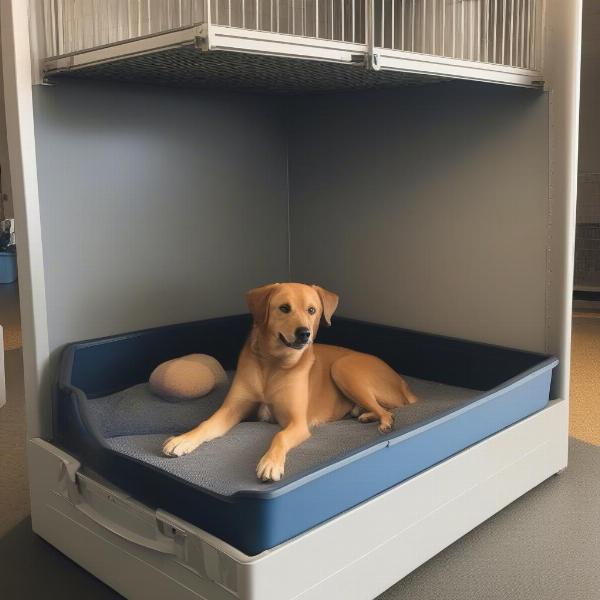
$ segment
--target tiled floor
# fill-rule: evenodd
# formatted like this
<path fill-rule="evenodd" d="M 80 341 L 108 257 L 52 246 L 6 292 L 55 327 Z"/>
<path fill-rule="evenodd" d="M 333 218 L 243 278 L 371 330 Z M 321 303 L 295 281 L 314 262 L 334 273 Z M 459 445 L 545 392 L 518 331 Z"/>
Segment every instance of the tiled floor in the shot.
<path fill-rule="evenodd" d="M 600 314 L 579 313 L 574 316 L 573 323 L 573 339 L 571 373 L 570 432 L 573 437 L 600 446 Z"/>

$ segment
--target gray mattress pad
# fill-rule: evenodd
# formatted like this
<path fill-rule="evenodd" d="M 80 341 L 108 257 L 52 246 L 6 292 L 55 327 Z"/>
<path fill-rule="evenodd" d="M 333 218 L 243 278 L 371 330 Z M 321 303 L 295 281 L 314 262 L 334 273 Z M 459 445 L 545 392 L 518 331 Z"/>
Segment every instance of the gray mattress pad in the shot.
<path fill-rule="evenodd" d="M 279 429 L 278 425 L 254 421 L 240 423 L 223 437 L 202 445 L 194 453 L 178 458 L 165 457 L 160 450 L 167 437 L 190 429 L 211 415 L 221 405 L 229 386 L 222 386 L 203 398 L 190 401 L 172 401 L 154 395 L 146 383 L 107 396 L 88 400 L 88 414 L 110 448 L 129 457 L 148 463 L 192 484 L 217 494 L 229 496 L 237 492 L 256 490 L 267 491 L 272 484 L 260 482 L 255 475 L 256 465 L 269 446 L 272 438 Z M 313 429 L 311 438 L 290 452 L 287 459 L 285 475 L 286 479 L 314 469 L 356 450 L 369 445 L 381 438 L 377 423 L 362 424 L 356 419 L 349 417 L 336 422 L 327 423 Z M 481 395 L 481 391 L 457 387 L 408 377 L 407 381 L 419 399 L 416 404 L 396 409 L 394 429 L 398 433 L 447 411 L 456 408 Z"/>

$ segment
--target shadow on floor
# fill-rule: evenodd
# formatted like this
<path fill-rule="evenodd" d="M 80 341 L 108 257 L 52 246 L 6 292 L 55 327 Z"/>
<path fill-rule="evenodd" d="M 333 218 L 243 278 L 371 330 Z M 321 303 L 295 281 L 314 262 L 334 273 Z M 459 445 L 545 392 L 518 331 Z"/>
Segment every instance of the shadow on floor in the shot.
<path fill-rule="evenodd" d="M 7 600 L 27 600 L 35 598 L 43 598 L 47 600 L 80 600 L 116 600 L 122 597 L 96 579 L 31 531 L 31 522 L 28 517 L 0 538 L 0 598 Z"/>

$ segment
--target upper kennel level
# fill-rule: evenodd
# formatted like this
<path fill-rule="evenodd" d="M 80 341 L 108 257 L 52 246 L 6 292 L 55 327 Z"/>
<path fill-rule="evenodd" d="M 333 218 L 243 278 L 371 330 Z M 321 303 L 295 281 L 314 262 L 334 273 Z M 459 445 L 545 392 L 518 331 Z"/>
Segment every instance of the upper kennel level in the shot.
<path fill-rule="evenodd" d="M 448 78 L 459 78 L 525 86 L 539 86 L 542 81 L 544 0 L 43 0 L 39 16 L 43 40 L 43 67 L 46 77 L 71 76 L 150 82 L 174 85 L 232 87 L 288 92 L 386 86 Z"/>

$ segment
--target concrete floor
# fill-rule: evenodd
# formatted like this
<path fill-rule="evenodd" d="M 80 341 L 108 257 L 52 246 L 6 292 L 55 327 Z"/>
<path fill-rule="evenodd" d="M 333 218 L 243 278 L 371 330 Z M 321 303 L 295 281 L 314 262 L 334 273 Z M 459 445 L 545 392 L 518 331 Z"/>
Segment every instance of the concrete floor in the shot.
<path fill-rule="evenodd" d="M 25 420 L 23 382 L 23 372 L 21 348 L 21 336 L 18 285 L 14 284 L 0 284 L 0 324 L 3 328 L 4 337 L 7 403 L 0 411 L 0 470 L 2 485 L 0 493 L 0 537 L 29 514 L 29 503 L 25 464 Z"/>
<path fill-rule="evenodd" d="M 29 515 L 29 500 L 25 461 L 25 414 L 24 407 L 22 355 L 20 350 L 13 350 L 5 353 L 6 384 L 7 390 L 7 403 L 0 411 L 0 474 L 1 478 L 0 497 L 0 543 L 4 534 Z M 0 590 L 2 584 L 0 576 Z M 4 597 L 0 592 L 0 598 Z"/>
<path fill-rule="evenodd" d="M 600 521 L 597 516 L 600 505 L 600 448 L 571 438 L 569 468 L 562 474 L 551 478 L 512 504 L 425 564 L 380 596 L 379 600 L 597 600 L 600 596 Z"/>
<path fill-rule="evenodd" d="M 569 467 L 566 472 L 545 482 L 458 541 L 380 596 L 378 600 L 564 600 L 600 600 L 600 520 L 598 514 L 600 491 L 600 446 L 600 428 L 594 419 L 599 406 L 597 393 L 600 376 L 597 372 L 600 358 L 600 320 L 586 314 L 584 321 L 575 319 L 574 326 L 572 416 L 571 433 L 586 441 L 572 439 Z M 20 349 L 5 354 L 8 395 L 7 407 L 0 410 L 0 472 L 3 476 L 0 491 L 0 599 L 27 600 L 31 598 L 105 600 L 121 597 L 31 532 L 28 512 L 25 474 L 22 369 Z"/>

